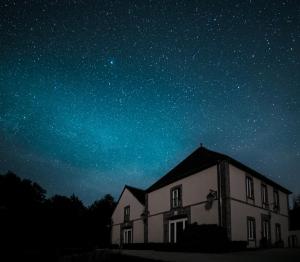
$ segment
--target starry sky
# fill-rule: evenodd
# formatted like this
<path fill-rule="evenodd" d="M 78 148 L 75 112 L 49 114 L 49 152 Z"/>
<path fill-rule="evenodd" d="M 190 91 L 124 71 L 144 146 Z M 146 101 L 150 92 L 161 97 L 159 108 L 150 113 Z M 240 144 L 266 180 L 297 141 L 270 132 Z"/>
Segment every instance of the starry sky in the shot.
<path fill-rule="evenodd" d="M 254 0 L 241 1 L 231 0 L 160 0 L 136 1 L 118 0 L 114 1 L 70 0 L 25 1 L 1 0 L 0 5 L 0 174 L 12 170 L 20 176 L 37 182 L 47 189 L 49 197 L 55 194 L 71 195 L 75 193 L 88 205 L 108 192 L 117 198 L 124 184 L 146 188 L 203 143 L 205 147 L 227 154 L 260 172 L 296 193 L 300 193 L 300 1 Z"/>

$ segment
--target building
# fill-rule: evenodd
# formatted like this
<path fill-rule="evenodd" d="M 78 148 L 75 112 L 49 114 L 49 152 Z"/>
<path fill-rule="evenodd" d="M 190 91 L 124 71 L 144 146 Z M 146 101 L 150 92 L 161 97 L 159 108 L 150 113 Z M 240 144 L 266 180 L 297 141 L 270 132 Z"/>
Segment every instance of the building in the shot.
<path fill-rule="evenodd" d="M 212 151 L 201 146 L 183 161 L 147 189 L 143 190 L 128 186 L 124 187 L 112 216 L 112 244 L 139 243 L 150 243 L 177 242 L 179 234 L 185 229 L 186 225 L 191 223 L 206 224 L 215 224 L 224 227 L 230 240 L 248 242 L 248 247 L 259 247 L 262 243 L 271 244 L 281 243 L 281 245 L 287 246 L 288 238 L 288 197 L 291 192 L 280 185 L 229 156 Z"/>

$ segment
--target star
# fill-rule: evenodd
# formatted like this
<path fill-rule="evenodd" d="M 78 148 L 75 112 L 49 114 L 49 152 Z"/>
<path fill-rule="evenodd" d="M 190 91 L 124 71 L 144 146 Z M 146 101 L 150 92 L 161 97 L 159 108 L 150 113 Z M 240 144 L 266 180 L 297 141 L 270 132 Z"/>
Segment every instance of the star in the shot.
<path fill-rule="evenodd" d="M 299 156 L 300 132 L 299 62 L 300 52 L 299 20 L 296 11 L 300 9 L 296 1 L 273 1 L 271 8 L 277 12 L 269 12 L 257 1 L 242 1 L 218 0 L 215 5 L 204 2 L 199 7 L 199 1 L 142 1 L 109 1 L 105 4 L 93 4 L 88 1 L 68 1 L 67 5 L 57 1 L 37 1 L 33 4 L 19 4 L 15 1 L 4 1 L 1 19 L 1 53 L 3 58 L 0 62 L 0 172 L 15 171 L 22 176 L 38 180 L 47 189 L 49 195 L 58 194 L 71 195 L 74 191 L 86 204 L 107 193 L 117 196 L 124 184 L 145 188 L 176 165 L 197 147 L 201 141 L 210 149 L 227 154 L 259 171 L 263 171 L 294 192 L 300 192 L 300 178 L 294 175 L 300 168 Z M 29 162 L 24 163 L 24 155 Z"/>

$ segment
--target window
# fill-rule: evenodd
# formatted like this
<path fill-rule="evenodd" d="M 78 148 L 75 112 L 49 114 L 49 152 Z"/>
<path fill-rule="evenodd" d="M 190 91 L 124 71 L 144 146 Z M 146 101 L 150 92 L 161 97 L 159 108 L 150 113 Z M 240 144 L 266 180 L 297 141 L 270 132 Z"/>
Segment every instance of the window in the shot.
<path fill-rule="evenodd" d="M 130 206 L 126 206 L 124 209 L 124 221 L 129 221 L 130 219 Z"/>
<path fill-rule="evenodd" d="M 247 231 L 248 241 L 255 240 L 256 235 L 255 232 L 256 228 L 255 230 L 255 218 L 251 217 L 248 217 L 247 220 Z"/>
<path fill-rule="evenodd" d="M 262 237 L 266 239 L 266 240 L 270 240 L 271 239 L 270 232 L 270 222 L 269 218 L 262 218 Z"/>
<path fill-rule="evenodd" d="M 275 225 L 275 240 L 276 242 L 281 241 L 281 225 L 277 223 Z"/>
<path fill-rule="evenodd" d="M 261 185 L 262 201 L 262 205 L 263 207 L 267 207 L 268 205 L 268 195 L 267 186 L 264 184 Z"/>
<path fill-rule="evenodd" d="M 181 194 L 182 196 L 181 191 L 181 186 L 177 186 L 179 187 L 176 187 L 172 189 L 171 190 L 171 208 L 175 208 L 180 207 L 182 202 L 181 199 L 182 201 Z"/>
<path fill-rule="evenodd" d="M 247 198 L 254 199 L 253 181 L 253 178 L 249 176 L 246 176 L 246 194 Z"/>
<path fill-rule="evenodd" d="M 274 190 L 274 206 L 273 208 L 275 212 L 276 210 L 276 212 L 280 210 L 279 194 L 280 193 L 276 190 Z"/>

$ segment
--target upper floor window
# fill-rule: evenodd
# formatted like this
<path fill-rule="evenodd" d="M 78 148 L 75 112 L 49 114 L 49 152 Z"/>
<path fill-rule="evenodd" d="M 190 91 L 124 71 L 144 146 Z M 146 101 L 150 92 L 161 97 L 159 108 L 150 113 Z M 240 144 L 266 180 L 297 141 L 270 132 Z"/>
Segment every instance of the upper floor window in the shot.
<path fill-rule="evenodd" d="M 263 207 L 266 207 L 268 204 L 268 195 L 267 186 L 264 184 L 261 185 L 262 202 Z"/>
<path fill-rule="evenodd" d="M 273 205 L 274 211 L 279 211 L 280 209 L 279 193 L 278 190 L 274 190 L 274 195 L 273 193 L 274 197 L 274 201 Z"/>
<path fill-rule="evenodd" d="M 124 221 L 129 221 L 130 219 L 130 206 L 126 206 L 124 209 Z"/>
<path fill-rule="evenodd" d="M 254 199 L 254 193 L 253 178 L 249 176 L 246 176 L 246 194 L 247 198 Z"/>
<path fill-rule="evenodd" d="M 179 187 L 176 187 L 172 189 L 171 190 L 171 208 L 176 208 L 181 206 L 182 201 L 182 197 L 181 186 L 177 186 Z"/>

